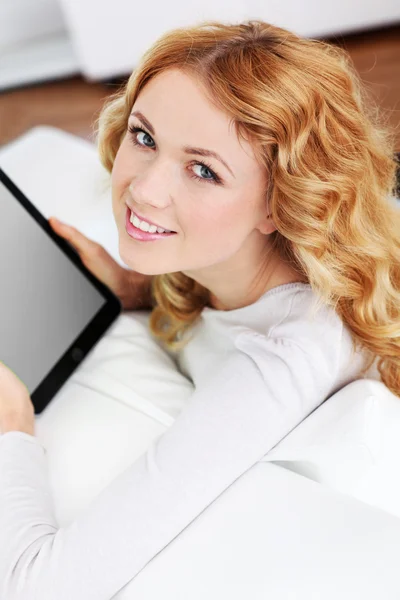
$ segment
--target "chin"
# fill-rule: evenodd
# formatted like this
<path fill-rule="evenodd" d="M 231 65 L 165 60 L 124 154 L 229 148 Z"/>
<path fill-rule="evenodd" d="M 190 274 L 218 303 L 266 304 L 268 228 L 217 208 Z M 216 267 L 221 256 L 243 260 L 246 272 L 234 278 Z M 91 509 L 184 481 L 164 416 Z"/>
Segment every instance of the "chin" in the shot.
<path fill-rule="evenodd" d="M 161 270 L 158 268 L 153 268 L 150 266 L 146 267 L 143 262 L 144 261 L 139 262 L 132 259 L 132 252 L 125 254 L 122 250 L 121 252 L 121 246 L 119 250 L 119 255 L 121 259 L 125 264 L 128 268 L 140 274 L 150 276 L 164 274 L 171 271 L 167 270 Z"/>

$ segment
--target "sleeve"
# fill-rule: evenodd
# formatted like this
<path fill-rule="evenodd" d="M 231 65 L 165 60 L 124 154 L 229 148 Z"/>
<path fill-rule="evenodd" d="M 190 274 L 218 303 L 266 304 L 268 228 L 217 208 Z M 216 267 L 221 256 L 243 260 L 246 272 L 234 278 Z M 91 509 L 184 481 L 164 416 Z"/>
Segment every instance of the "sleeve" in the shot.
<path fill-rule="evenodd" d="M 261 458 L 328 396 L 333 378 L 332 365 L 323 363 L 331 358 L 319 348 L 318 358 L 296 343 L 283 339 L 273 339 L 256 335 L 243 337 L 239 347 L 210 372 L 207 383 L 193 393 L 188 403 L 170 428 L 152 443 L 147 451 L 100 493 L 74 522 L 60 529 L 56 522 L 48 480 L 46 450 L 34 436 L 17 432 L 9 432 L 0 436 L 0 597 L 15 600 L 109 600 L 152 559 L 238 478 Z"/>

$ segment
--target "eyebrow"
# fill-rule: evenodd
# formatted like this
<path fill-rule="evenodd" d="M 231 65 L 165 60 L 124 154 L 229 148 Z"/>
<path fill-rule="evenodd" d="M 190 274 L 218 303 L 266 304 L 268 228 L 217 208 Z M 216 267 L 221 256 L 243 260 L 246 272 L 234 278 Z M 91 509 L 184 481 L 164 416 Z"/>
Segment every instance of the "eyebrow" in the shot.
<path fill-rule="evenodd" d="M 235 179 L 235 176 L 228 164 L 224 161 L 220 155 L 214 151 L 196 147 L 183 146 L 183 151 L 187 154 L 193 154 L 202 156 L 207 157 L 212 157 L 220 161 L 228 170 L 232 175 Z M 148 129 L 153 136 L 155 136 L 155 131 L 152 125 L 140 111 L 132 111 L 130 116 L 136 116 Z"/>

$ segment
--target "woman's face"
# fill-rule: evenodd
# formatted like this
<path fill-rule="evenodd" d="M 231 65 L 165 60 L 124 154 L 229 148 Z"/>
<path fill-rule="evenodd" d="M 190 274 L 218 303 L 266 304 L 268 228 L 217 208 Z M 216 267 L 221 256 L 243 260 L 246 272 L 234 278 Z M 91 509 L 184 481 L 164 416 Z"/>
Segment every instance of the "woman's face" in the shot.
<path fill-rule="evenodd" d="M 240 277 L 246 272 L 246 279 L 261 272 L 266 263 L 267 235 L 275 229 L 267 215 L 265 192 L 267 182 L 265 170 L 256 160 L 250 144 L 238 139 L 228 116 L 212 105 L 194 79 L 177 69 L 172 69 L 158 75 L 143 88 L 132 108 L 127 127 L 127 131 L 116 156 L 112 173 L 112 195 L 113 211 L 119 234 L 119 250 L 122 260 L 133 270 L 150 275 L 181 271 L 216 293 L 221 286 L 229 288 L 240 283 Z M 174 235 L 153 241 L 139 241 L 128 235 L 125 225 L 127 204 L 142 217 L 169 230 L 176 231 Z M 219 155 L 221 160 L 214 156 L 201 156 L 194 148 L 206 149 Z M 143 130 L 135 133 L 128 132 L 128 127 L 136 127 Z"/>

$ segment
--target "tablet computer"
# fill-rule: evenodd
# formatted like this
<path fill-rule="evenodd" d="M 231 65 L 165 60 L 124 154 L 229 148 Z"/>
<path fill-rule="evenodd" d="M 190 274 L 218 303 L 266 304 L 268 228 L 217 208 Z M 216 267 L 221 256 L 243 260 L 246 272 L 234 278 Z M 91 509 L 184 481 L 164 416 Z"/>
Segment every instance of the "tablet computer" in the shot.
<path fill-rule="evenodd" d="M 18 376 L 28 389 L 35 409 L 35 414 L 40 414 L 60 388 L 122 311 L 120 300 L 83 265 L 78 253 L 69 243 L 54 232 L 47 220 L 28 199 L 4 171 L 0 167 L 0 221 L 1 225 L 0 246 L 0 360 Z"/>

